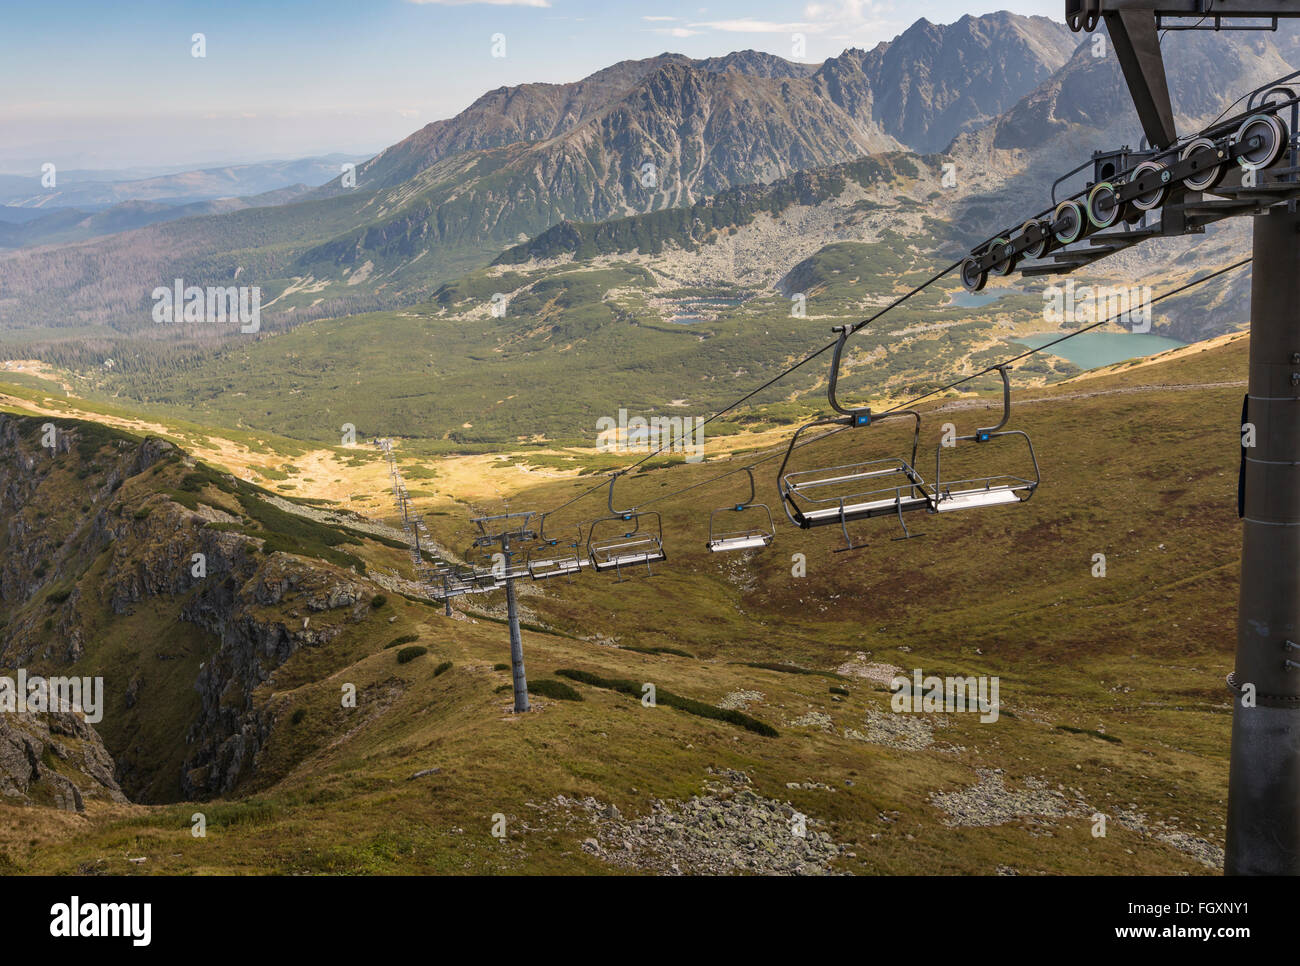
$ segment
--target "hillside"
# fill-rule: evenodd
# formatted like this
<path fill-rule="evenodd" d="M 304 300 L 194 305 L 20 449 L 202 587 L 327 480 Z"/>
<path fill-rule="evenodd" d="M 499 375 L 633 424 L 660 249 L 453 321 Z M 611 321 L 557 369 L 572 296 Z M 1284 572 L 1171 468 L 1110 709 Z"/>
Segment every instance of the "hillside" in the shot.
<path fill-rule="evenodd" d="M 707 416 L 827 340 L 831 326 L 866 317 L 959 257 L 967 224 L 996 225 L 988 193 L 1009 200 L 1016 174 L 942 187 L 942 158 L 891 153 L 723 192 L 692 206 L 594 223 L 566 222 L 500 254 L 493 265 L 438 287 L 431 300 L 403 310 L 316 321 L 253 343 L 170 359 L 163 366 L 138 347 L 49 351 L 80 395 L 177 419 L 199 410 L 218 425 L 322 442 L 334 439 L 338 425 L 349 421 L 365 433 L 417 437 L 468 453 L 503 446 L 592 444 L 598 419 L 621 409 L 646 415 Z M 994 285 L 972 302 L 950 276 L 854 337 L 845 385 L 883 399 L 923 390 L 1021 350 L 1021 340 L 1074 326 L 1044 319 L 1045 279 Z M 1104 261 L 1073 282 L 1078 285 L 1149 286 L 1153 296 L 1240 257 L 1248 245 L 1245 224 Z M 1238 301 L 1250 274 L 1243 271 L 1154 307 L 1152 334 L 1188 342 L 1232 332 L 1243 324 Z M 750 422 L 791 421 L 816 404 L 822 373 L 806 370 L 759 399 L 768 412 L 712 425 L 714 437 L 734 433 Z M 1063 358 L 1035 359 L 1017 378 L 1023 387 L 1053 381 L 1078 370 Z M 101 363 L 112 350 L 115 366 L 106 372 Z"/>
<path fill-rule="evenodd" d="M 524 644 L 536 713 L 507 715 L 506 637 L 491 596 L 452 617 L 390 591 L 378 607 L 371 578 L 404 567 L 403 554 L 356 532 L 285 513 L 262 492 L 203 467 L 169 446 L 64 420 L 56 455 L 38 449 L 41 418 L 3 417 L 5 514 L 14 521 L 2 549 L 0 662 L 104 675 L 109 712 L 93 735 L 26 736 L 40 767 L 26 772 L 0 754 L 0 771 L 31 805 L 0 804 L 0 852 L 7 871 L 78 872 L 818 871 L 971 874 L 1058 872 L 1206 873 L 1220 862 L 1229 706 L 1221 681 L 1230 663 L 1238 545 L 1234 498 L 1244 338 L 1045 390 L 1017 393 L 1013 425 L 1033 435 L 1045 483 L 1026 506 L 915 521 L 927 537 L 896 544 L 888 520 L 860 528 L 868 549 L 835 555 L 835 537 L 780 526 L 773 549 L 723 560 L 703 549 L 708 507 L 733 501 L 726 483 L 662 503 L 669 561 L 654 578 L 619 584 L 593 575 L 526 588 Z M 895 669 L 1000 676 L 1002 709 L 996 723 L 961 714 L 891 715 L 886 682 Z M 587 482 L 528 472 L 507 461 L 490 471 L 513 508 L 553 505 Z M 627 481 L 635 501 L 706 479 L 721 465 L 658 468 Z M 609 688 L 622 680 L 741 711 L 727 722 L 664 699 L 653 709 Z M 435 493 L 416 499 L 441 541 L 458 546 L 467 535 L 463 506 Z M 961 399 L 927 410 L 925 446 L 933 446 L 939 422 L 983 420 L 990 401 Z M 886 453 L 901 441 L 876 432 L 827 443 L 820 459 Z M 429 652 L 401 664 L 389 642 L 413 636 Z M 196 546 L 209 552 L 207 582 L 186 576 Z M 93 770 L 107 753 L 128 805 Z M 457 461 L 403 460 L 453 480 Z M 68 781 L 79 788 L 81 808 L 53 807 Z M 342 685 L 356 685 L 358 707 L 340 708 Z M 190 835 L 194 812 L 207 815 L 207 837 Z M 791 576 L 794 552 L 807 555 L 807 577 Z M 807 837 L 788 834 L 796 812 L 806 816 Z M 1090 834 L 1098 811 L 1110 820 L 1104 839 Z M 1090 574 L 1097 552 L 1107 554 L 1107 577 Z M 575 521 L 600 511 L 595 501 L 572 508 Z M 759 490 L 774 504 L 769 463 Z M 381 463 L 377 453 L 357 450 L 357 463 Z"/>
<path fill-rule="evenodd" d="M 56 208 L 44 214 L 42 209 L 8 209 L 26 214 L 34 212 L 39 216 L 9 223 L 0 211 L 0 248 L 19 248 L 79 241 L 179 219 L 241 210 L 246 208 L 282 205 L 299 199 L 311 191 L 306 185 L 298 184 L 248 197 L 198 201 L 181 204 L 134 200 L 124 201 L 99 210 L 89 211 L 71 207 Z"/>

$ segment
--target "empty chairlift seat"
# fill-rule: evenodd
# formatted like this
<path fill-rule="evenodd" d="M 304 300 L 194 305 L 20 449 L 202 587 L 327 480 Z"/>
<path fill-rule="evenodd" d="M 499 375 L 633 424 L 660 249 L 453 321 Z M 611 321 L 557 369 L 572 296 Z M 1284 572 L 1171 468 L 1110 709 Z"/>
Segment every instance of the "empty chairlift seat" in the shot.
<path fill-rule="evenodd" d="M 653 573 L 650 564 L 666 560 L 662 538 L 662 521 L 659 513 L 637 509 L 617 510 L 613 507 L 613 491 L 615 482 L 620 473 L 611 478 L 608 504 L 611 511 L 610 516 L 593 521 L 588 532 L 587 555 L 593 570 L 599 573 L 614 571 L 621 575 L 623 568 L 645 566 L 648 573 Z"/>
<path fill-rule="evenodd" d="M 533 580 L 542 580 L 562 576 L 571 577 L 579 573 L 586 564 L 581 551 L 581 528 L 577 528 L 576 537 L 571 539 L 564 539 L 546 536 L 545 514 L 543 515 L 537 543 L 529 549 L 526 564 L 529 575 Z"/>
<path fill-rule="evenodd" d="M 581 572 L 584 563 L 577 550 L 566 550 L 559 555 L 543 557 L 528 561 L 529 576 L 536 581 L 555 577 L 576 575 Z"/>
<path fill-rule="evenodd" d="M 770 510 L 766 505 L 755 502 L 755 485 L 752 469 L 746 468 L 750 484 L 750 495 L 744 502 L 714 510 L 710 516 L 708 548 L 712 553 L 761 549 L 772 544 L 775 534 L 775 530 Z"/>
<path fill-rule="evenodd" d="M 778 474 L 778 484 L 783 506 L 791 522 L 803 529 L 832 525 L 839 525 L 850 549 L 854 546 L 846 525 L 852 521 L 889 516 L 897 517 L 905 536 L 911 536 L 903 514 L 932 508 L 931 496 L 915 467 L 920 430 L 921 415 L 911 410 L 898 410 L 876 415 L 866 408 L 844 408 L 836 398 L 838 374 L 844 344 L 852 329 L 846 326 L 837 328 L 839 335 L 832 363 L 828 395 L 831 407 L 841 415 L 818 420 L 801 427 L 793 436 Z M 845 429 L 868 428 L 885 420 L 910 417 L 914 422 L 910 456 L 871 459 L 804 470 L 788 471 L 792 453 L 803 445 L 814 442 L 816 438 L 800 444 L 800 436 L 810 429 L 835 426 Z"/>
<path fill-rule="evenodd" d="M 1029 500 L 1041 482 L 1039 470 L 1032 442 L 1027 434 L 1018 430 L 1003 430 L 1010 416 L 1010 392 L 1007 365 L 997 366 L 1003 382 L 1003 413 L 1001 421 L 995 426 L 976 430 L 972 434 L 955 436 L 951 443 L 972 442 L 980 446 L 997 446 L 1004 442 L 1024 441 L 1028 457 L 1026 469 L 1032 468 L 1032 476 L 1005 472 L 962 478 L 944 478 L 943 452 L 947 447 L 942 441 L 936 449 L 936 467 L 932 496 L 934 510 L 939 513 L 1016 504 Z"/>
<path fill-rule="evenodd" d="M 661 538 L 655 533 L 634 529 L 619 536 L 588 542 L 589 555 L 593 569 L 597 572 L 607 572 L 629 566 L 653 563 L 666 560 Z M 634 515 L 628 519 L 635 521 L 636 528 L 640 527 L 641 515 Z"/>
<path fill-rule="evenodd" d="M 924 481 L 907 460 L 890 458 L 836 466 L 823 469 L 787 473 L 782 478 L 782 487 L 793 523 L 804 528 L 898 514 L 930 507 Z"/>

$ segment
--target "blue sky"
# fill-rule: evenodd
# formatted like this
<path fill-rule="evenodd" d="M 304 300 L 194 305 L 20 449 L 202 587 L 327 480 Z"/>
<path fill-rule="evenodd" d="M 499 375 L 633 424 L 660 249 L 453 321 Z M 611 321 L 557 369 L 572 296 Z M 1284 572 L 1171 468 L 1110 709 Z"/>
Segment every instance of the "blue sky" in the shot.
<path fill-rule="evenodd" d="M 942 23 L 998 9 L 1063 18 L 1063 0 L 837 0 L 613 3 L 594 0 L 116 0 L 50 0 L 6 4 L 0 26 L 0 169 L 15 174 L 49 159 L 64 168 L 182 165 L 200 162 L 298 157 L 334 151 L 367 155 L 431 121 L 453 115 L 486 90 L 529 81 L 573 81 L 617 60 L 646 57 L 671 49 L 698 58 L 751 47 L 791 58 L 793 33 L 806 37 L 806 61 L 818 62 L 851 46 L 868 47 L 893 37 L 921 16 Z M 206 57 L 191 56 L 191 37 L 200 31 L 206 38 Z M 505 35 L 505 57 L 492 57 L 493 34 Z"/>

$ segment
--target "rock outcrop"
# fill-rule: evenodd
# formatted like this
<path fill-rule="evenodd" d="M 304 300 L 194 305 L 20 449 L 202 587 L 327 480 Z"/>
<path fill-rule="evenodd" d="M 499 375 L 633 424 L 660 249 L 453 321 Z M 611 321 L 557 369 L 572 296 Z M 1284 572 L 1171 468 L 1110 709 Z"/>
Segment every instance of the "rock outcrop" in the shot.
<path fill-rule="evenodd" d="M 77 675 L 106 675 L 107 705 L 120 717 L 102 734 L 76 714 L 0 714 L 0 795 L 47 804 L 80 803 L 85 795 L 205 798 L 230 792 L 248 775 L 275 722 L 255 694 L 299 649 L 324 647 L 367 614 L 378 587 L 335 562 L 267 547 L 268 539 L 284 540 L 237 515 L 251 501 L 266 502 L 252 489 L 193 465 L 171 444 L 151 437 L 141 440 L 91 424 L 0 415 L 0 509 L 6 522 L 0 546 L 0 668 L 25 668 L 31 673 L 58 674 L 77 664 Z M 104 657 L 96 651 L 115 621 L 143 621 L 152 629 L 133 654 Z M 197 710 L 178 729 L 149 727 L 150 720 L 174 720 L 174 708 L 191 703 L 198 692 Z M 198 668 L 191 684 L 161 670 L 178 659 Z M 226 511 L 200 501 L 200 494 L 214 491 L 230 505 Z M 282 500 L 266 513 L 290 513 Z M 160 781 L 160 767 L 180 772 Z"/>
<path fill-rule="evenodd" d="M 50 805 L 71 811 L 84 811 L 84 801 L 88 796 L 124 803 L 127 799 L 113 777 L 114 762 L 94 729 L 76 712 L 0 713 L 0 801 Z"/>

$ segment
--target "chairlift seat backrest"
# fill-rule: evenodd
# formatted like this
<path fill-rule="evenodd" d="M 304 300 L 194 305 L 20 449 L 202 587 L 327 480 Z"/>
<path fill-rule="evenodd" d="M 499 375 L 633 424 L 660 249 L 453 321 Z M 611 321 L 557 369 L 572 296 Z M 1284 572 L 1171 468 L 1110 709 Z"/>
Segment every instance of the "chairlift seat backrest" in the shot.
<path fill-rule="evenodd" d="M 529 574 L 533 580 L 538 580 L 561 576 L 570 576 L 581 572 L 584 562 L 576 556 L 569 558 L 555 558 L 529 562 Z"/>
<path fill-rule="evenodd" d="M 771 545 L 773 538 L 770 534 L 760 533 L 749 533 L 751 534 L 730 535 L 718 537 L 711 539 L 708 546 L 710 551 L 716 552 L 739 551 L 764 548 Z"/>
<path fill-rule="evenodd" d="M 630 533 L 623 536 L 594 542 L 589 545 L 589 555 L 593 569 L 597 572 L 605 572 L 633 565 L 647 564 L 667 560 L 661 542 L 655 535 Z"/>

